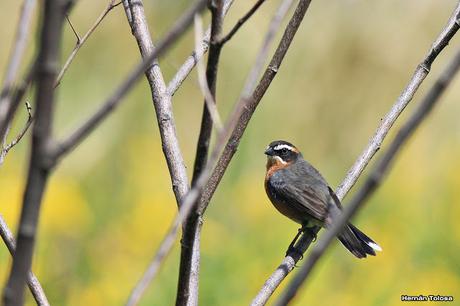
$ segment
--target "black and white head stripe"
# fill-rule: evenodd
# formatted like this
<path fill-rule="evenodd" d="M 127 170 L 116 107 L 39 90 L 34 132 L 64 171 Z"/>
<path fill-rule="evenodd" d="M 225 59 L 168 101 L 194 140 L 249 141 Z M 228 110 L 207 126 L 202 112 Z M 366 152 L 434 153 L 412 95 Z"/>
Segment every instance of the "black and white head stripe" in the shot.
<path fill-rule="evenodd" d="M 295 148 L 294 147 L 287 144 L 280 144 L 276 145 L 273 149 L 276 151 L 279 151 L 285 149 L 289 150 L 290 151 L 296 152 Z"/>

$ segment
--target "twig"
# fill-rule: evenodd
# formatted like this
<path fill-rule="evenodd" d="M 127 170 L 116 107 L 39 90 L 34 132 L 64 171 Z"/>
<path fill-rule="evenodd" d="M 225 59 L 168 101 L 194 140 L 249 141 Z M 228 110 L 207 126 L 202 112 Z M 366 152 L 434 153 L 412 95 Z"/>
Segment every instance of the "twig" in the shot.
<path fill-rule="evenodd" d="M 152 65 L 153 61 L 164 53 L 188 28 L 193 21 L 194 14 L 203 10 L 206 4 L 206 0 L 197 0 L 177 21 L 172 28 L 157 45 L 156 49 L 136 66 L 125 80 L 117 87 L 115 91 L 101 106 L 96 112 L 79 127 L 65 139 L 60 142 L 53 151 L 53 158 L 56 159 L 60 158 L 74 148 L 87 136 L 118 106 L 122 99 L 135 84 L 146 70 Z M 168 117 L 160 118 L 161 121 L 168 121 Z"/>
<path fill-rule="evenodd" d="M 141 280 L 135 289 L 141 294 L 157 274 L 162 262 L 173 246 L 179 224 L 189 215 L 199 199 L 201 194 L 211 177 L 211 173 L 213 166 L 219 158 L 219 154 L 223 149 L 228 147 L 233 138 L 227 141 L 228 137 L 233 137 L 235 133 L 243 132 L 238 128 L 243 124 L 247 124 L 251 116 L 255 109 L 254 104 L 258 103 L 274 77 L 290 45 L 310 2 L 306 0 L 301 0 L 298 7 L 295 12 L 286 29 L 276 52 L 259 85 L 250 99 L 240 99 L 234 109 L 221 132 L 217 137 L 215 146 L 212 151 L 205 167 L 193 186 L 184 198 L 178 212 L 165 236 L 162 241 L 158 250 Z M 252 113 L 248 113 L 252 108 Z"/>
<path fill-rule="evenodd" d="M 77 39 L 76 45 L 75 46 L 59 73 L 56 79 L 54 86 L 55 87 L 59 86 L 62 79 L 76 55 L 79 50 L 95 30 L 101 23 L 111 10 L 120 4 L 121 2 L 115 4 L 115 0 L 110 0 L 107 6 L 99 16 L 89 30 L 85 33 L 83 37 L 79 37 L 78 33 L 66 14 L 66 18 L 71 28 Z"/>
<path fill-rule="evenodd" d="M 37 278 L 33 273 L 34 272 L 29 271 L 27 278 L 27 283 L 30 290 L 38 306 L 49 306 L 49 303 L 42 287 Z M 12 233 L 2 215 L 0 215 L 0 234 L 11 255 L 13 255 L 16 247 L 16 244 Z"/>
<path fill-rule="evenodd" d="M 24 127 L 23 128 L 16 137 L 16 138 L 12 140 L 9 144 L 4 147 L 0 155 L 0 166 L 4 161 L 4 159 L 7 154 L 11 148 L 13 148 L 23 137 L 29 128 L 33 120 L 33 117 L 31 112 L 31 108 L 30 104 L 26 101 L 26 107 L 28 114 L 28 119 Z"/>
<path fill-rule="evenodd" d="M 299 288 L 306 280 L 315 265 L 336 236 L 343 228 L 346 224 L 366 202 L 366 201 L 381 184 L 391 166 L 393 161 L 403 146 L 418 127 L 427 116 L 438 101 L 460 68 L 460 51 L 459 51 L 437 80 L 410 118 L 401 128 L 385 153 L 379 160 L 378 164 L 373 170 L 363 185 L 347 206 L 343 213 L 326 233 L 319 240 L 311 252 L 307 260 L 295 277 L 288 285 L 276 304 L 279 306 L 286 305 L 290 302 L 297 292 Z"/>
<path fill-rule="evenodd" d="M 27 180 L 18 230 L 17 247 L 13 257 L 13 264 L 3 296 L 4 306 L 22 306 L 24 301 L 24 288 L 31 265 L 41 202 L 44 190 L 52 164 L 48 156 L 48 146 L 51 138 L 54 90 L 53 86 L 57 71 L 55 63 L 58 61 L 62 28 L 66 8 L 72 1 L 48 0 L 45 1 L 36 72 L 37 89 L 36 94 L 36 122 L 34 126 L 32 141 L 32 147 Z"/>
<path fill-rule="evenodd" d="M 13 91 L 13 84 L 17 76 L 24 53 L 29 32 L 29 29 L 33 11 L 36 4 L 36 0 L 24 0 L 21 10 L 14 41 L 14 46 L 11 51 L 10 58 L 0 94 L 0 140 L 3 145 L 6 141 L 7 131 L 17 106 L 11 103 L 11 94 Z"/>
<path fill-rule="evenodd" d="M 212 121 L 218 130 L 222 130 L 222 122 L 221 117 L 216 106 L 216 102 L 206 79 L 206 69 L 204 65 L 203 61 L 199 60 L 197 64 L 197 72 L 200 89 L 205 99 L 205 105 L 209 114 L 210 114 Z M 197 49 L 203 40 L 202 19 L 200 15 L 195 15 L 195 45 Z"/>
<path fill-rule="evenodd" d="M 341 201 L 351 188 L 356 182 L 367 165 L 378 150 L 393 124 L 410 101 L 428 73 L 433 62 L 457 31 L 459 27 L 456 22 L 460 17 L 460 2 L 455 9 L 447 24 L 435 41 L 424 60 L 417 67 L 410 81 L 397 100 L 378 127 L 374 135 L 370 140 L 363 152 L 357 159 L 355 163 L 348 172 L 344 180 L 337 189 L 336 194 Z M 284 279 L 293 269 L 295 265 L 300 258 L 299 254 L 288 254 L 274 272 L 272 273 L 254 299 L 251 305 L 264 305 L 276 289 Z M 304 234 L 295 246 L 304 253 L 308 248 L 313 239 L 313 235 Z M 315 232 L 319 231 L 318 227 Z"/>
<path fill-rule="evenodd" d="M 258 0 L 250 10 L 241 18 L 238 21 L 235 25 L 229 32 L 228 34 L 227 34 L 218 41 L 218 45 L 223 45 L 231 39 L 245 22 L 249 20 L 250 18 L 259 8 L 265 1 L 266 0 Z"/>
<path fill-rule="evenodd" d="M 171 97 L 176 92 L 183 82 L 187 77 L 198 62 L 208 50 L 209 46 L 210 32 L 211 34 L 210 28 L 208 28 L 204 35 L 203 39 L 202 44 L 198 45 L 189 57 L 185 61 L 168 84 L 167 88 L 167 92 Z M 223 14 L 226 15 L 232 4 L 233 4 L 234 0 L 226 0 L 224 4 L 224 10 Z"/>

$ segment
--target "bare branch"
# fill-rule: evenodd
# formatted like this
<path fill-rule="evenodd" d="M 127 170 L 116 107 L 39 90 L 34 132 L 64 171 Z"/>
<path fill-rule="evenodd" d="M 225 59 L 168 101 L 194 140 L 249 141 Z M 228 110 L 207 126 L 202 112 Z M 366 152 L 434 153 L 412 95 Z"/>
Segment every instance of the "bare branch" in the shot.
<path fill-rule="evenodd" d="M 401 128 L 385 153 L 379 160 L 377 165 L 370 174 L 364 184 L 346 207 L 342 214 L 325 234 L 318 242 L 312 250 L 307 260 L 295 277 L 290 283 L 275 305 L 287 305 L 295 295 L 300 287 L 306 280 L 315 265 L 336 236 L 364 204 L 371 195 L 381 184 L 391 166 L 393 161 L 403 146 L 427 116 L 438 101 L 460 68 L 460 51 L 459 51 L 437 80 L 410 118 Z"/>
<path fill-rule="evenodd" d="M 199 60 L 197 64 L 197 72 L 200 89 L 205 99 L 205 103 L 207 110 L 211 117 L 212 121 L 218 130 L 222 130 L 222 122 L 221 117 L 216 106 L 216 102 L 210 89 L 208 83 L 206 79 L 206 69 L 204 65 L 203 61 Z M 195 15 L 195 45 L 197 49 L 203 40 L 202 18 L 198 15 Z"/>
<path fill-rule="evenodd" d="M 10 150 L 20 141 L 25 134 L 29 128 L 33 120 L 33 117 L 31 112 L 31 108 L 30 104 L 26 101 L 26 107 L 28 114 L 28 119 L 24 127 L 23 128 L 16 137 L 16 138 L 12 140 L 9 144 L 2 148 L 2 150 L 0 154 L 0 166 L 4 161 L 5 157 Z"/>
<path fill-rule="evenodd" d="M 115 91 L 101 106 L 97 111 L 69 136 L 58 144 L 54 150 L 53 155 L 56 160 L 72 150 L 87 136 L 118 106 L 122 99 L 135 84 L 146 70 L 152 65 L 153 61 L 164 53 L 189 27 L 193 20 L 195 13 L 203 10 L 206 4 L 206 0 L 197 0 L 194 5 L 183 14 L 161 41 L 157 45 L 156 49 L 147 57 L 137 65 L 125 80 L 117 87 Z M 168 118 L 162 118 L 159 120 L 168 120 Z"/>
<path fill-rule="evenodd" d="M 49 306 L 49 303 L 43 289 L 36 276 L 29 270 L 27 278 L 27 283 L 30 290 L 38 306 Z M 0 214 L 0 234 L 11 255 L 13 255 L 15 251 L 16 245 L 13 235 L 6 222 Z"/>
<path fill-rule="evenodd" d="M 258 104 L 263 95 L 276 74 L 279 67 L 301 22 L 310 2 L 306 0 L 301 0 L 298 7 L 295 12 L 286 29 L 276 52 L 259 85 L 255 90 L 253 95 L 248 99 L 240 99 L 234 109 L 221 132 L 217 137 L 216 143 L 207 162 L 205 167 L 193 186 L 185 196 L 179 209 L 179 211 L 162 241 L 158 250 L 143 277 L 136 287 L 137 294 L 141 294 L 157 274 L 162 262 L 173 246 L 179 224 L 192 212 L 198 201 L 203 190 L 211 178 L 211 173 L 214 164 L 218 161 L 220 152 L 228 147 L 236 133 L 241 137 L 243 131 L 240 127 L 242 125 L 246 126 L 251 116 L 255 109 L 254 105 Z M 284 0 L 281 7 L 291 0 Z M 265 45 L 261 50 L 262 55 L 265 51 Z"/>
<path fill-rule="evenodd" d="M 380 124 L 374 135 L 370 140 L 369 143 L 348 172 L 343 182 L 337 189 L 336 194 L 341 201 L 355 183 L 371 159 L 379 149 L 382 143 L 393 124 L 410 101 L 421 84 L 427 75 L 432 64 L 441 51 L 445 48 L 451 39 L 457 31 L 459 27 L 457 23 L 460 17 L 460 1 L 454 11 L 447 24 L 435 41 L 424 60 L 417 67 L 410 81 L 397 100 Z M 299 254 L 288 254 L 277 269 L 271 275 L 253 300 L 251 305 L 264 305 L 276 289 L 284 279 L 293 269 L 295 265 L 300 258 Z M 307 233 L 300 237 L 302 238 L 297 242 L 295 247 L 303 252 L 307 250 L 314 237 Z M 319 229 L 318 227 L 315 232 L 317 233 Z"/>
<path fill-rule="evenodd" d="M 190 56 L 186 59 L 184 63 L 179 69 L 175 75 L 169 83 L 167 89 L 167 93 L 172 97 L 178 89 L 204 54 L 208 51 L 209 45 L 210 34 L 211 32 L 209 27 L 204 35 L 204 38 L 201 44 L 195 47 L 195 49 Z M 233 4 L 234 0 L 226 0 L 224 4 L 224 15 L 226 15 L 232 4 Z"/>
<path fill-rule="evenodd" d="M 47 0 L 44 4 L 44 11 L 36 69 L 37 90 L 36 95 L 36 122 L 34 126 L 28 176 L 24 196 L 18 231 L 17 247 L 13 257 L 13 264 L 3 296 L 4 306 L 22 306 L 24 301 L 24 288 L 31 265 L 42 197 L 52 165 L 48 155 L 49 143 L 51 139 L 54 92 L 54 82 L 57 72 L 57 67 L 64 14 L 71 1 Z"/>
<path fill-rule="evenodd" d="M 228 34 L 221 38 L 218 42 L 219 45 L 223 45 L 231 39 L 246 21 L 248 21 L 252 16 L 259 8 L 265 1 L 266 0 L 258 0 L 250 10 L 241 18 L 238 21 Z"/>
<path fill-rule="evenodd" d="M 76 45 L 67 59 L 61 70 L 58 75 L 55 82 L 55 87 L 59 86 L 60 83 L 64 75 L 68 69 L 70 65 L 74 59 L 77 53 L 91 35 L 95 30 L 101 23 L 111 10 L 120 4 L 121 2 L 115 4 L 115 0 L 110 0 L 107 6 L 99 16 L 95 22 L 85 34 L 82 38 L 79 36 L 76 30 L 67 15 L 66 18 L 71 28 L 77 39 Z"/>
<path fill-rule="evenodd" d="M 218 125 L 218 133 L 222 133 L 222 126 L 216 105 L 216 95 L 217 77 L 220 54 L 222 49 L 220 45 L 216 43 L 221 34 L 223 25 L 224 15 L 224 5 L 223 0 L 209 1 L 208 6 L 211 12 L 211 26 L 209 54 L 205 72 L 201 61 L 198 62 L 198 77 L 200 86 L 205 96 L 201 124 L 197 144 L 192 181 L 192 186 L 194 186 L 198 177 L 199 177 L 206 166 L 213 124 Z M 195 214 L 189 214 L 182 226 L 181 253 L 178 284 L 176 298 L 176 305 L 188 305 L 193 306 L 198 305 L 199 279 L 200 255 L 200 232 L 202 221 L 199 215 Z M 201 37 L 202 27 L 200 20 L 196 18 L 195 20 L 196 48 L 198 48 Z"/>
<path fill-rule="evenodd" d="M 150 87 L 160 133 L 164 153 L 170 173 L 173 189 L 176 197 L 176 201 L 179 206 L 183 197 L 189 189 L 187 175 L 184 160 L 180 148 L 175 125 L 170 96 L 166 94 L 166 87 L 161 70 L 157 61 L 154 61 L 152 66 L 145 72 Z M 152 41 L 145 16 L 142 0 L 125 0 L 123 3 L 128 20 L 135 38 L 139 47 L 142 57 L 145 58 L 156 51 Z"/>
<path fill-rule="evenodd" d="M 16 110 L 17 106 L 12 103 L 13 84 L 17 76 L 24 53 L 27 41 L 33 11 L 36 4 L 36 0 L 24 0 L 21 10 L 14 41 L 14 46 L 11 51 L 9 62 L 0 94 L 0 142 L 5 143 L 6 141 L 7 131 Z"/>

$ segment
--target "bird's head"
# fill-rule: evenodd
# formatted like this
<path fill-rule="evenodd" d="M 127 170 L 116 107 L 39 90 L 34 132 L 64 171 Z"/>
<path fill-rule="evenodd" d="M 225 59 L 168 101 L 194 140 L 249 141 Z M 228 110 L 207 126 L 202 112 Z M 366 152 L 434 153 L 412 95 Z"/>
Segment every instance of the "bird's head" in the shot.
<path fill-rule="evenodd" d="M 267 155 L 267 169 L 271 168 L 272 166 L 276 166 L 281 168 L 290 164 L 294 162 L 301 154 L 299 150 L 292 144 L 286 141 L 278 140 L 279 141 L 274 141 L 269 144 L 264 153 Z"/>

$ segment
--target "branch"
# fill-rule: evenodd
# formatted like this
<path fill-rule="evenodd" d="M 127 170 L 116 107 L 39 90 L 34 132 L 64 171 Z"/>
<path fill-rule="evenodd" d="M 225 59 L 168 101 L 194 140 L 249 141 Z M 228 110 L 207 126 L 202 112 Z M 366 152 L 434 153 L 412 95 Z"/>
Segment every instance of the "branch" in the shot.
<path fill-rule="evenodd" d="M 447 45 L 459 28 L 457 22 L 460 17 L 460 2 L 455 9 L 447 24 L 435 41 L 427 55 L 417 67 L 411 79 L 408 84 L 384 118 L 361 155 L 357 159 L 355 163 L 348 172 L 344 180 L 337 189 L 336 194 L 341 201 L 351 188 L 356 182 L 367 165 L 375 154 L 379 149 L 391 127 L 407 105 L 412 99 L 415 93 L 429 72 L 432 64 L 439 54 Z M 288 254 L 277 268 L 268 279 L 263 286 L 254 299 L 251 305 L 264 305 L 276 289 L 284 279 L 293 269 L 300 258 L 299 254 Z M 314 237 L 308 234 L 304 234 L 294 246 L 303 252 L 307 250 Z M 316 233 L 320 230 L 317 227 Z"/>
<path fill-rule="evenodd" d="M 30 290 L 38 306 L 49 306 L 49 303 L 43 289 L 36 276 L 29 270 L 27 278 L 27 283 Z M 6 222 L 0 214 L 0 234 L 11 255 L 13 255 L 15 251 L 16 245 L 13 235 Z"/>
<path fill-rule="evenodd" d="M 26 101 L 26 107 L 28 114 L 28 119 L 24 127 L 23 128 L 16 137 L 16 138 L 12 140 L 9 144 L 2 148 L 2 150 L 0 154 L 0 165 L 3 163 L 5 158 L 8 153 L 15 145 L 19 143 L 19 142 L 23 137 L 29 128 L 33 120 L 33 117 L 31 112 L 31 108 L 30 104 Z"/>
<path fill-rule="evenodd" d="M 161 242 L 158 250 L 141 280 L 133 291 L 137 294 L 141 295 L 157 274 L 162 263 L 174 244 L 175 238 L 179 224 L 185 220 L 197 204 L 204 189 L 210 182 L 213 166 L 219 160 L 219 154 L 222 150 L 228 148 L 235 134 L 238 134 L 240 138 L 243 131 L 240 127 L 247 124 L 251 116 L 255 109 L 254 105 L 258 104 L 269 85 L 275 76 L 278 69 L 288 49 L 308 7 L 310 1 L 306 0 L 301 0 L 292 18 L 289 23 L 279 44 L 277 50 L 259 85 L 249 99 L 244 98 L 240 99 L 235 107 L 230 117 L 227 121 L 221 133 L 218 134 L 215 146 L 209 158 L 205 167 L 193 186 L 185 196 L 179 209 L 178 213 L 174 219 L 167 233 Z M 284 0 L 281 6 L 282 9 L 286 3 L 291 3 L 292 0 Z M 265 48 L 262 48 L 260 54 L 265 53 Z M 277 22 L 277 17 L 273 19 Z M 269 32 L 268 37 L 272 37 Z"/>
<path fill-rule="evenodd" d="M 209 47 L 210 34 L 211 32 L 209 27 L 204 35 L 204 37 L 201 44 L 195 47 L 195 49 L 190 56 L 186 59 L 184 63 L 178 70 L 175 75 L 169 83 L 167 87 L 167 92 L 171 97 L 176 92 L 183 82 L 187 77 L 195 66 L 203 56 L 207 52 Z M 230 7 L 233 4 L 234 0 L 226 0 L 224 4 L 224 16 L 227 14 Z"/>
<path fill-rule="evenodd" d="M 77 53 L 91 35 L 95 30 L 101 23 L 111 10 L 122 3 L 120 2 L 115 4 L 115 0 L 110 0 L 107 6 L 99 16 L 95 22 L 85 34 L 83 37 L 80 37 L 71 22 L 67 15 L 66 17 L 68 22 L 71 28 L 77 39 L 76 45 L 75 46 L 59 73 L 55 81 L 54 87 L 59 86 L 62 79 L 67 70 L 74 59 Z"/>
<path fill-rule="evenodd" d="M 259 8 L 265 1 L 266 0 L 258 0 L 250 10 L 241 18 L 238 21 L 235 25 L 229 32 L 228 34 L 221 38 L 218 42 L 219 45 L 223 45 L 231 39 L 245 22 L 251 18 L 252 16 Z"/>
<path fill-rule="evenodd" d="M 177 21 L 171 29 L 157 45 L 156 49 L 137 65 L 125 80 L 117 87 L 115 91 L 101 106 L 98 110 L 69 136 L 56 145 L 53 151 L 53 158 L 58 159 L 72 150 L 98 126 L 119 104 L 124 96 L 128 93 L 147 69 L 152 65 L 153 61 L 163 54 L 190 26 L 196 13 L 204 9 L 207 0 L 197 0 L 194 5 L 183 14 Z M 168 120 L 168 118 L 161 118 L 161 120 Z"/>
<path fill-rule="evenodd" d="M 210 92 L 214 104 L 216 100 L 216 91 L 218 67 L 221 50 L 222 50 L 221 45 L 217 44 L 217 41 L 221 34 L 223 23 L 223 4 L 222 0 L 218 0 L 216 1 L 210 1 L 209 7 L 212 15 L 211 26 L 210 46 L 206 71 L 206 82 Z M 206 163 L 208 155 L 210 139 L 213 124 L 206 100 L 209 100 L 205 98 L 201 123 L 200 131 L 197 144 L 195 159 L 192 182 L 192 187 L 196 180 L 201 173 Z"/>
<path fill-rule="evenodd" d="M 211 12 L 210 48 L 205 73 L 201 61 L 197 69 L 200 86 L 204 94 L 204 102 L 200 130 L 197 143 L 193 173 L 192 182 L 193 187 L 206 166 L 213 123 L 217 124 L 219 133 L 222 131 L 222 127 L 216 105 L 216 91 L 219 60 L 222 47 L 217 41 L 221 34 L 223 25 L 224 15 L 224 5 L 223 0 L 210 1 L 208 6 Z M 200 217 L 196 214 L 189 214 L 182 226 L 181 251 L 179 270 L 178 285 L 176 297 L 176 305 L 198 305 L 199 281 L 200 255 L 200 232 L 202 221 Z M 198 47 L 202 30 L 197 18 L 195 24 L 196 44 L 196 49 Z"/>
<path fill-rule="evenodd" d="M 299 288 L 307 278 L 315 265 L 322 256 L 328 247 L 337 235 L 364 204 L 371 195 L 381 184 L 386 175 L 390 169 L 393 161 L 403 146 L 414 132 L 428 115 L 440 98 L 460 68 L 460 50 L 442 73 L 418 107 L 409 119 L 398 132 L 395 138 L 386 152 L 379 160 L 377 165 L 370 174 L 368 178 L 338 219 L 318 242 L 313 249 L 307 260 L 295 277 L 290 283 L 275 305 L 286 305 L 290 302 L 297 292 Z"/>
<path fill-rule="evenodd" d="M 0 141 L 5 144 L 8 129 L 17 107 L 12 101 L 13 84 L 17 76 L 24 53 L 28 37 L 30 24 L 32 17 L 32 13 L 36 4 L 36 0 L 24 0 L 21 10 L 14 41 L 14 46 L 10 54 L 10 58 L 0 94 Z"/>
<path fill-rule="evenodd" d="M 58 62 L 63 21 L 66 9 L 71 3 L 70 1 L 48 0 L 44 2 L 44 10 L 36 68 L 36 79 L 37 83 L 36 98 L 36 120 L 33 131 L 32 145 L 27 182 L 24 195 L 18 231 L 17 247 L 13 257 L 13 264 L 3 296 L 4 306 L 22 306 L 24 301 L 24 288 L 31 265 L 36 234 L 41 202 L 43 194 L 52 165 L 48 155 L 49 143 L 51 139 L 54 92 L 53 84 L 57 73 L 56 64 Z"/>

